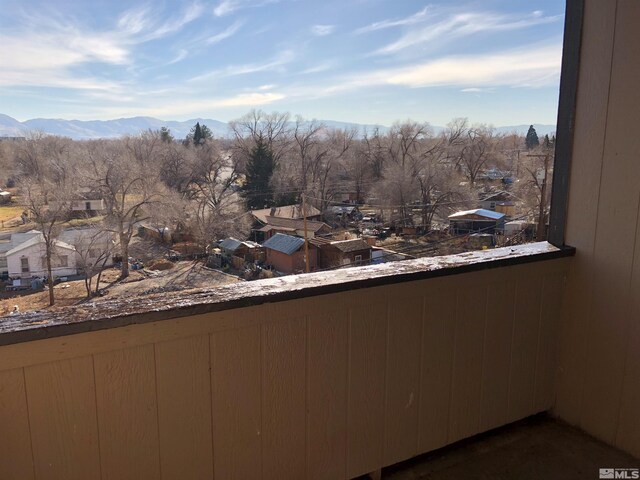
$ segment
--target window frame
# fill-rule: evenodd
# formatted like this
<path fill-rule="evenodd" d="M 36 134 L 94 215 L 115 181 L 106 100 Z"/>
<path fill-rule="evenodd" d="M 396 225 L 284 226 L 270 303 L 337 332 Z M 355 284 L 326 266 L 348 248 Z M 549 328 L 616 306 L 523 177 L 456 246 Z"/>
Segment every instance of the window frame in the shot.
<path fill-rule="evenodd" d="M 561 248 L 565 247 L 565 236 L 568 207 L 568 193 L 575 124 L 575 118 L 580 62 L 582 31 L 585 0 L 566 0 L 562 61 L 556 130 L 555 152 L 549 223 L 548 242 L 557 247 Z"/>

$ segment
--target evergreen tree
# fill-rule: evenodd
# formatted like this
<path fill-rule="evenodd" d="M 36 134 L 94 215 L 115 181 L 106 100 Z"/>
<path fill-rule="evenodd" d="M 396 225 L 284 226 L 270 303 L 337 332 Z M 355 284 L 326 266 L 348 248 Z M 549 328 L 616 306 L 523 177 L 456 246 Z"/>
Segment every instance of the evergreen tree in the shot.
<path fill-rule="evenodd" d="M 204 142 L 204 140 L 209 140 L 213 139 L 213 134 L 209 127 L 208 128 L 205 124 L 201 124 L 201 138 Z"/>
<path fill-rule="evenodd" d="M 167 127 L 161 127 L 160 132 L 160 137 L 163 142 L 167 143 L 171 143 L 174 141 L 174 137 L 172 135 L 170 131 Z"/>
<path fill-rule="evenodd" d="M 257 209 L 266 208 L 274 205 L 273 198 L 273 193 L 270 184 L 275 165 L 273 154 L 260 136 L 252 150 L 246 166 L 246 181 L 242 191 L 245 198 L 249 209 Z"/>
<path fill-rule="evenodd" d="M 200 125 L 198 121 L 194 128 L 193 141 L 194 145 L 199 145 L 201 144 L 203 140 L 202 135 L 202 130 Z"/>
<path fill-rule="evenodd" d="M 530 126 L 526 135 L 525 143 L 527 149 L 532 149 L 538 146 L 539 146 L 539 139 L 536 131 L 532 124 Z"/>
<path fill-rule="evenodd" d="M 205 125 L 197 122 L 195 126 L 191 129 L 185 140 L 186 144 L 192 143 L 196 146 L 203 144 L 207 140 L 213 139 L 213 135 L 210 129 Z"/>

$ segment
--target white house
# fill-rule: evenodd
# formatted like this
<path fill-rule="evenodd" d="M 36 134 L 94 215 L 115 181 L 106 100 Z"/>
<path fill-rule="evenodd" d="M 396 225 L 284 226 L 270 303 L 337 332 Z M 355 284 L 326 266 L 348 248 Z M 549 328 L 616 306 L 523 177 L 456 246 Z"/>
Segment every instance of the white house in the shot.
<path fill-rule="evenodd" d="M 90 263 L 94 263 L 99 259 L 99 265 L 103 265 L 107 267 L 113 266 L 114 262 L 111 253 L 107 255 L 106 261 L 103 262 L 105 253 L 113 252 L 115 241 L 114 242 L 115 234 L 111 232 L 101 231 L 97 231 L 90 227 L 81 227 L 79 228 L 65 229 L 58 235 L 58 240 L 74 247 L 78 256 L 80 256 Z M 82 261 L 77 261 L 76 265 L 81 267 Z"/>
<path fill-rule="evenodd" d="M 5 253 L 6 257 L 8 273 L 11 278 L 27 278 L 44 276 L 47 274 L 46 257 L 46 250 L 43 236 L 39 234 L 13 248 Z M 54 240 L 54 254 L 51 259 L 52 263 L 52 273 L 54 277 L 74 275 L 77 273 L 76 262 L 76 252 L 74 247 L 61 241 Z"/>
<path fill-rule="evenodd" d="M 40 234 L 40 232 L 36 230 L 32 230 L 28 232 L 7 234 L 0 237 L 0 277 L 8 274 L 8 267 L 6 255 L 8 251 L 9 251 L 28 240 Z"/>

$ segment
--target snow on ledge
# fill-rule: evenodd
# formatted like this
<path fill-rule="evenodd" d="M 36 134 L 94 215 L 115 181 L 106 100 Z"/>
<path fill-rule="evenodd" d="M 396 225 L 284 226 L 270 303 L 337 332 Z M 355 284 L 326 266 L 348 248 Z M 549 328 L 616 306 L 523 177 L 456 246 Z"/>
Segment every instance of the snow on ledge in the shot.
<path fill-rule="evenodd" d="M 99 302 L 24 313 L 0 318 L 0 345 L 15 343 L 161 320 L 293 299 L 428 278 L 535 261 L 571 256 L 575 250 L 568 248 L 561 249 L 546 242 L 539 242 L 529 244 L 443 256 L 422 258 L 375 265 L 357 267 L 231 284 L 213 288 L 183 290 L 131 298 L 116 298 Z"/>

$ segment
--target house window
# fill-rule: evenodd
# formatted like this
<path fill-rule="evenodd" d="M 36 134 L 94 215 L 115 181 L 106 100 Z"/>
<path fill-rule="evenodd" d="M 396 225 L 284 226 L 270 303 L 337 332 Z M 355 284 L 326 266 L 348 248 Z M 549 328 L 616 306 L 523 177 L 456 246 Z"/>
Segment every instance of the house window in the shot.
<path fill-rule="evenodd" d="M 29 260 L 27 257 L 23 257 L 22 259 L 21 257 L 21 272 L 23 273 L 27 273 L 30 271 L 29 264 Z"/>
<path fill-rule="evenodd" d="M 91 210 L 91 202 L 87 201 L 86 203 L 85 201 L 85 210 Z"/>
<path fill-rule="evenodd" d="M 7 261 L 6 257 L 0 257 L 0 268 L 7 268 Z"/>
<path fill-rule="evenodd" d="M 59 264 L 56 266 L 64 268 L 68 267 L 68 255 L 58 256 L 58 262 L 55 263 Z"/>
<path fill-rule="evenodd" d="M 354 260 L 356 265 L 360 265 L 362 262 L 362 255 L 355 255 Z"/>
<path fill-rule="evenodd" d="M 68 267 L 68 255 L 53 255 L 51 258 L 51 268 L 64 268 Z M 47 270 L 47 259 L 45 255 L 41 258 L 42 268 Z"/>

